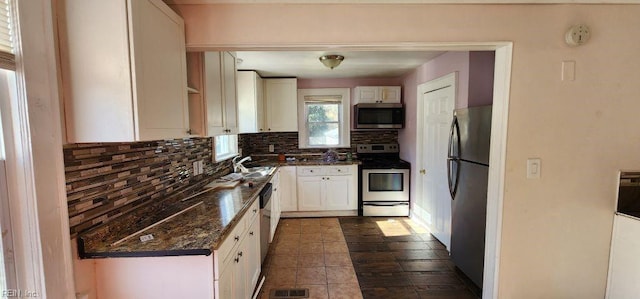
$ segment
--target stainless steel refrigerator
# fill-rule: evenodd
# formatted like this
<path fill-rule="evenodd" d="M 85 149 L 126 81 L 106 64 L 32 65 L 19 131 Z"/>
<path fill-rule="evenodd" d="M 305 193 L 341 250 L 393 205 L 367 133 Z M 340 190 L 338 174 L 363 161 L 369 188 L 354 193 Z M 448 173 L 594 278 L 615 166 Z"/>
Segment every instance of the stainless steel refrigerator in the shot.
<path fill-rule="evenodd" d="M 486 215 L 491 125 L 491 106 L 480 106 L 471 108 L 455 110 L 450 133 L 447 164 L 449 187 L 452 200 L 452 213 L 450 253 L 452 261 L 463 272 L 478 286 L 482 288 L 484 259 Z"/>

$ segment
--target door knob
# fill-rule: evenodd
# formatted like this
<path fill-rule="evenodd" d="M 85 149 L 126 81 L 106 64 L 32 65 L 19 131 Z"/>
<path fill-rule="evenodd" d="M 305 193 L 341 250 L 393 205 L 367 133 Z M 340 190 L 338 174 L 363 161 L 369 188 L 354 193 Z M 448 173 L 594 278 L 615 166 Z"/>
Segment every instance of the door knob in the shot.
<path fill-rule="evenodd" d="M 426 170 L 424 169 L 422 169 L 418 172 L 421 172 L 419 173 L 425 175 L 426 174 Z"/>

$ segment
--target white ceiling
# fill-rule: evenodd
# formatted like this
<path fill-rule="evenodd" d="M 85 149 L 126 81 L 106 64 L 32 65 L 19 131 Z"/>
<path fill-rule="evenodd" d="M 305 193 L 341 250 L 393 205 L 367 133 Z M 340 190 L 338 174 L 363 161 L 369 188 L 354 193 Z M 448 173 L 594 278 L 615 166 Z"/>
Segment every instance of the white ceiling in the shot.
<path fill-rule="evenodd" d="M 238 70 L 255 70 L 263 77 L 294 77 L 306 79 L 319 78 L 360 78 L 393 77 L 402 76 L 412 70 L 445 52 L 427 51 L 240 51 L 235 54 L 241 61 L 238 65 Z M 326 67 L 319 61 L 319 56 L 333 54 L 345 56 L 344 61 L 337 67 L 332 70 Z"/>

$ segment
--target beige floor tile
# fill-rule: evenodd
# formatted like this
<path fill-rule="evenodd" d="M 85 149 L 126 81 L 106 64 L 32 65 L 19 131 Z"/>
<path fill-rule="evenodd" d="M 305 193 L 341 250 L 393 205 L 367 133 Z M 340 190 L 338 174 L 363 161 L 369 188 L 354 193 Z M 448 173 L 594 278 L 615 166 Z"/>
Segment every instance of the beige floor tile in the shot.
<path fill-rule="evenodd" d="M 325 265 L 328 266 L 352 266 L 352 264 L 350 256 L 348 253 L 326 253 L 325 256 Z"/>
<path fill-rule="evenodd" d="M 314 253 L 310 254 L 302 254 L 298 257 L 298 261 L 297 264 L 299 268 L 302 267 L 322 267 L 325 265 L 324 262 L 324 254 L 322 253 Z"/>
<path fill-rule="evenodd" d="M 328 287 L 329 299 L 363 299 L 358 283 L 350 284 L 329 284 Z"/>
<path fill-rule="evenodd" d="M 296 284 L 297 268 L 278 268 L 270 267 L 267 273 L 265 282 L 265 286 L 272 287 L 279 287 L 283 286 L 292 287 Z"/>
<path fill-rule="evenodd" d="M 328 284 L 335 283 L 344 283 L 357 284 L 358 282 L 356 274 L 352 266 L 343 266 L 339 267 L 326 267 L 327 278 Z"/>
<path fill-rule="evenodd" d="M 320 242 L 322 242 L 323 238 L 321 233 L 317 232 L 319 233 L 313 233 L 301 234 L 300 239 L 300 243 Z"/>
<path fill-rule="evenodd" d="M 328 299 L 328 292 L 327 285 L 297 285 L 296 288 L 305 288 L 309 289 L 309 299 Z"/>
<path fill-rule="evenodd" d="M 278 268 L 296 268 L 297 266 L 298 256 L 296 255 L 287 254 L 285 255 L 275 255 L 271 256 L 269 263 L 269 267 Z"/>
<path fill-rule="evenodd" d="M 282 242 L 293 241 L 299 241 L 300 239 L 300 234 L 286 234 L 276 233 L 276 235 L 274 237 L 273 243 L 277 244 Z"/>
<path fill-rule="evenodd" d="M 300 243 L 299 241 L 283 241 L 276 244 L 274 252 L 277 255 L 282 255 L 286 254 L 297 255 L 299 251 L 299 247 Z"/>
<path fill-rule="evenodd" d="M 338 233 L 323 233 L 322 236 L 324 242 L 346 242 L 344 237 L 342 233 L 340 232 Z"/>
<path fill-rule="evenodd" d="M 321 218 L 304 218 L 306 219 L 301 219 L 301 226 L 321 226 Z"/>
<path fill-rule="evenodd" d="M 322 231 L 322 227 L 318 225 L 304 225 L 306 226 L 301 226 L 301 232 L 302 234 L 311 233 L 321 233 Z"/>
<path fill-rule="evenodd" d="M 337 233 L 342 234 L 342 231 L 340 227 L 323 226 L 321 227 L 321 231 L 323 234 L 330 233 Z"/>
<path fill-rule="evenodd" d="M 324 251 L 324 247 L 322 242 L 310 242 L 308 243 L 301 243 L 300 246 L 300 251 L 299 249 L 300 254 L 319 253 L 323 253 Z"/>
<path fill-rule="evenodd" d="M 326 285 L 327 283 L 326 272 L 325 267 L 306 267 L 304 268 L 298 268 L 297 272 L 296 283 L 302 285 L 306 284 L 313 285 Z"/>
<path fill-rule="evenodd" d="M 329 227 L 335 227 L 339 228 L 340 227 L 339 220 L 336 218 L 321 218 L 321 220 L 320 221 L 322 226 Z"/>
<path fill-rule="evenodd" d="M 324 242 L 324 252 L 327 253 L 348 253 L 348 247 L 346 243 L 344 242 L 332 242 L 326 241 L 328 242 Z"/>

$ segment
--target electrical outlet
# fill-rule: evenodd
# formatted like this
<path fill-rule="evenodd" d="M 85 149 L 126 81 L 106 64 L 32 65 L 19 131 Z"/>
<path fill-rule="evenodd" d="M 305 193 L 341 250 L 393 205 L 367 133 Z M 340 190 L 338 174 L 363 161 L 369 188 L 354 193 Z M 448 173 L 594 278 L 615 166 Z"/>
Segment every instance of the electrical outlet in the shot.
<path fill-rule="evenodd" d="M 203 174 L 204 170 L 203 168 L 204 164 L 203 165 L 203 160 L 196 161 L 198 162 L 198 174 Z"/>
<path fill-rule="evenodd" d="M 271 144 L 269 146 L 269 152 L 273 153 L 274 151 L 274 146 L 275 145 Z"/>
<path fill-rule="evenodd" d="M 193 174 L 194 176 L 199 174 L 198 171 L 198 161 L 194 161 L 193 164 Z"/>

